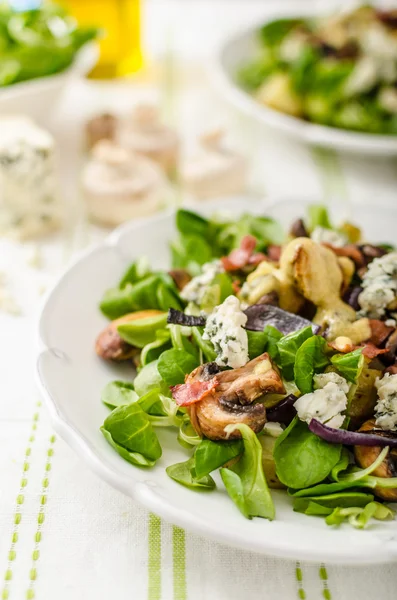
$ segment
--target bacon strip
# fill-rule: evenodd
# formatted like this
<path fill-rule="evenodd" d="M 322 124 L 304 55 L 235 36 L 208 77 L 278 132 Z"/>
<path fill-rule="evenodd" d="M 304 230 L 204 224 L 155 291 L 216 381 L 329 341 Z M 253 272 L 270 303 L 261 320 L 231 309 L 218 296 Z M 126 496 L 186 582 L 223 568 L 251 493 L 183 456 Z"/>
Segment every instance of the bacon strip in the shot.
<path fill-rule="evenodd" d="M 384 348 L 384 349 L 377 348 L 374 344 L 370 343 L 366 343 L 363 347 L 363 349 L 362 354 L 366 357 L 370 359 L 372 359 L 378 356 L 379 355 L 384 354 L 388 352 L 388 349 Z"/>
<path fill-rule="evenodd" d="M 257 242 L 256 237 L 247 234 L 241 241 L 240 248 L 235 249 L 226 257 L 221 258 L 222 263 L 225 271 L 236 271 L 248 265 L 256 265 L 266 259 L 266 256 L 262 253 L 254 253 Z"/>
<path fill-rule="evenodd" d="M 371 330 L 371 336 L 368 341 L 376 346 L 380 346 L 389 336 L 393 332 L 395 328 L 393 327 L 386 326 L 384 322 L 377 319 L 369 319 L 369 322 Z"/>
<path fill-rule="evenodd" d="M 207 381 L 194 381 L 187 383 L 178 385 L 171 387 L 172 396 L 178 406 L 188 406 L 200 401 L 214 390 L 219 383 L 216 377 L 214 377 Z"/>

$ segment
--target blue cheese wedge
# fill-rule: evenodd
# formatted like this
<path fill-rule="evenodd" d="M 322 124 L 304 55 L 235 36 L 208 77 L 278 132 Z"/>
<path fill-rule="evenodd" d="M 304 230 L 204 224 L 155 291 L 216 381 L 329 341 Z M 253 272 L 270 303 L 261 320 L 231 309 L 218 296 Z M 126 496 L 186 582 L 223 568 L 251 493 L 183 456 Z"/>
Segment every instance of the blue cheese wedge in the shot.
<path fill-rule="evenodd" d="M 319 226 L 317 226 L 312 232 L 310 237 L 314 241 L 318 243 L 326 243 L 331 245 L 335 247 L 343 247 L 348 241 L 346 237 L 342 234 L 336 231 Z"/>
<path fill-rule="evenodd" d="M 217 354 L 216 362 L 219 366 L 237 368 L 244 366 L 249 361 L 248 350 L 248 338 L 247 333 L 244 327 L 247 321 L 247 316 L 242 312 L 239 300 L 234 296 L 229 296 L 223 303 L 215 308 L 212 314 L 208 317 L 202 339 L 211 341 Z"/>
<path fill-rule="evenodd" d="M 309 423 L 313 418 L 334 428 L 340 428 L 343 423 L 345 418 L 342 413 L 347 409 L 347 395 L 350 386 L 344 378 L 333 372 L 329 372 L 314 376 L 314 392 L 303 395 L 294 403 L 299 419 Z"/>
<path fill-rule="evenodd" d="M 374 259 L 368 266 L 368 270 L 364 276 L 362 286 L 364 291 L 358 296 L 358 301 L 361 308 L 360 315 L 372 318 L 380 318 L 384 316 L 387 308 L 394 303 L 397 295 L 397 252 L 391 252 L 379 258 Z"/>
<path fill-rule="evenodd" d="M 49 133 L 41 129 L 32 121 L 26 117 L 12 116 L 0 117 L 0 234 L 9 235 L 21 239 L 32 237 L 45 233 L 59 225 L 61 216 L 60 205 L 56 194 L 55 155 L 55 147 L 53 138 Z"/>
<path fill-rule="evenodd" d="M 224 272 L 224 269 L 220 260 L 215 260 L 210 262 L 209 262 L 202 265 L 202 272 L 191 280 L 183 289 L 180 295 L 186 302 L 192 302 L 200 307 L 201 303 L 208 287 L 213 281 L 217 275 Z"/>
<path fill-rule="evenodd" d="M 397 429 L 397 374 L 392 374 L 386 373 L 383 378 L 377 380 L 375 384 L 378 392 L 378 401 L 375 408 L 376 425 L 382 429 L 396 431 Z"/>

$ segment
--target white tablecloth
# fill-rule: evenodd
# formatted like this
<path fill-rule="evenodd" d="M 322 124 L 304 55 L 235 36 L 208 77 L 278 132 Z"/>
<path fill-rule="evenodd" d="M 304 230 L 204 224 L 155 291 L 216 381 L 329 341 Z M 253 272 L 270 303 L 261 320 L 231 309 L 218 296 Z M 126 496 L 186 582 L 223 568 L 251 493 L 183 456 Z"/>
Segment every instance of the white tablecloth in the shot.
<path fill-rule="evenodd" d="M 364 600 L 392 600 L 396 597 L 397 573 L 395 566 L 357 568 L 302 564 L 251 554 L 207 541 L 164 522 L 96 478 L 62 440 L 55 437 L 34 382 L 35 322 L 42 291 L 75 253 L 104 236 L 103 232 L 89 225 L 82 214 L 77 183 L 77 173 L 81 162 L 79 128 L 86 115 L 97 107 L 115 105 L 124 110 L 141 98 L 158 96 L 169 117 L 175 120 L 188 148 L 194 143 L 195 133 L 212 123 L 221 121 L 229 126 L 231 138 L 252 160 L 250 193 L 262 196 L 308 196 L 330 202 L 336 197 L 358 210 L 361 202 L 374 202 L 381 209 L 396 201 L 396 161 L 340 156 L 332 152 L 309 149 L 257 126 L 227 107 L 210 89 L 202 75 L 194 72 L 193 76 L 182 75 L 171 90 L 165 85 L 158 94 L 149 87 L 118 86 L 117 91 L 101 86 L 77 85 L 70 92 L 52 125 L 61 143 L 62 185 L 69 216 L 69 225 L 63 232 L 40 244 L 19 246 L 0 241 L 0 270 L 7 273 L 10 291 L 21 308 L 21 316 L 0 315 L 0 466 L 2 478 L 0 488 L 0 575 L 1 599 L 76 600 L 116 598 L 122 600 L 238 600 L 242 598 L 276 600 L 306 599 L 311 600 L 349 600 L 354 597 Z M 36 252 L 41 260 L 39 268 L 30 264 Z M 235 4 L 224 2 L 225 9 Z"/>

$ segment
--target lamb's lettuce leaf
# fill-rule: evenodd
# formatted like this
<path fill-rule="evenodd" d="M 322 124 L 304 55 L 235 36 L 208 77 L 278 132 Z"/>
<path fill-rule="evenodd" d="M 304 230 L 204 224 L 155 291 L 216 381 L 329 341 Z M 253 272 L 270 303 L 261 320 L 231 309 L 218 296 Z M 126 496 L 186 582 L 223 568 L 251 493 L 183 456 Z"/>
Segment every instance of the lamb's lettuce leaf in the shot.
<path fill-rule="evenodd" d="M 157 460 L 161 457 L 162 453 L 161 447 L 148 417 L 136 401 L 131 404 L 121 406 L 112 411 L 105 420 L 101 430 L 106 439 L 116 450 L 123 458 L 134 464 L 141 466 L 153 466 Z"/>
<path fill-rule="evenodd" d="M 201 477 L 208 474 L 241 455 L 244 449 L 244 444 L 242 440 L 218 441 L 214 441 L 207 439 L 203 439 L 196 449 L 194 457 L 195 459 L 195 468 L 197 476 Z"/>
<path fill-rule="evenodd" d="M 275 515 L 275 510 L 263 470 L 262 459 L 262 447 L 256 435 L 249 426 L 242 424 L 226 426 L 229 433 L 237 429 L 241 432 L 244 445 L 244 451 L 241 457 L 237 463 L 229 469 L 223 467 L 220 471 L 222 479 L 228 493 L 239 509 L 247 518 L 257 516 L 266 518 L 272 520 Z"/>
<path fill-rule="evenodd" d="M 195 464 L 194 457 L 191 457 L 188 461 L 171 465 L 165 469 L 167 474 L 174 480 L 188 488 L 198 490 L 211 490 L 216 487 L 215 483 L 211 476 L 208 474 L 202 477 L 197 477 L 195 470 Z"/>
<path fill-rule="evenodd" d="M 291 488 L 296 489 L 308 488 L 326 479 L 333 468 L 339 461 L 342 449 L 341 444 L 331 444 L 320 438 L 310 431 L 306 423 L 302 422 L 296 417 L 282 434 L 277 438 L 274 450 L 274 457 L 277 475 L 282 483 Z"/>
<path fill-rule="evenodd" d="M 325 353 L 326 345 L 325 339 L 321 336 L 315 335 L 304 341 L 297 351 L 294 366 L 294 379 L 297 386 L 302 394 L 313 392 L 313 374 L 322 372 L 329 363 L 329 359 Z"/>

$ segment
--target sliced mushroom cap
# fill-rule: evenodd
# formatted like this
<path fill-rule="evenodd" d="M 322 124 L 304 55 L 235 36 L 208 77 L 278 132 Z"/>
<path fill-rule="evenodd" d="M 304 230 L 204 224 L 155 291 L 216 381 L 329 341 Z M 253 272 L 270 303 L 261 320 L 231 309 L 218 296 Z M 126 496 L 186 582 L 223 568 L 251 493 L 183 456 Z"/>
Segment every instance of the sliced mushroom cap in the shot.
<path fill-rule="evenodd" d="M 264 405 L 260 403 L 252 404 L 266 393 L 284 393 L 284 387 L 279 374 L 272 364 L 268 354 L 265 353 L 240 368 L 226 371 L 219 373 L 216 365 L 212 363 L 199 367 L 188 376 L 186 383 L 197 380 L 207 380 L 216 375 L 219 383 L 214 392 L 208 395 L 194 406 L 192 424 L 201 433 L 213 440 L 222 440 L 228 437 L 224 430 L 227 425 L 241 423 L 248 424 L 255 433 L 261 432 L 266 421 L 266 411 Z M 240 431 L 231 433 L 231 438 L 241 438 Z"/>
<path fill-rule="evenodd" d="M 365 468 L 369 467 L 377 458 L 382 450 L 382 448 L 377 446 L 354 446 L 354 452 L 355 460 L 360 467 Z M 376 468 L 372 473 L 373 476 L 385 478 L 397 477 L 397 449 L 390 449 L 386 458 L 379 467 Z M 397 488 L 386 489 L 386 488 L 376 487 L 374 491 L 377 496 L 385 500 L 392 502 L 397 501 Z M 376 428 L 375 419 L 370 419 L 363 424 L 359 431 L 362 432 L 368 432 Z M 377 434 L 387 437 L 393 434 L 377 430 Z"/>
<path fill-rule="evenodd" d="M 183 290 L 184 287 L 188 284 L 191 279 L 191 276 L 186 269 L 174 269 L 170 271 L 169 270 L 169 274 L 172 278 L 178 289 L 179 290 Z"/>
<path fill-rule="evenodd" d="M 95 350 L 98 356 L 106 360 L 110 360 L 119 362 L 134 358 L 140 351 L 129 344 L 122 339 L 117 330 L 117 326 L 127 323 L 131 321 L 153 316 L 161 313 L 161 311 L 153 310 L 147 310 L 131 313 L 111 322 L 99 335 L 95 344 Z"/>

